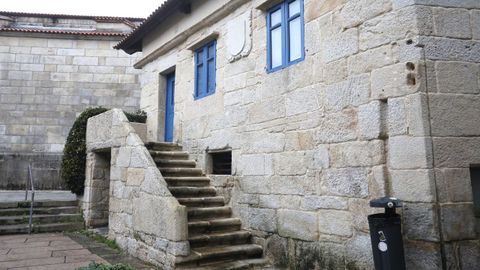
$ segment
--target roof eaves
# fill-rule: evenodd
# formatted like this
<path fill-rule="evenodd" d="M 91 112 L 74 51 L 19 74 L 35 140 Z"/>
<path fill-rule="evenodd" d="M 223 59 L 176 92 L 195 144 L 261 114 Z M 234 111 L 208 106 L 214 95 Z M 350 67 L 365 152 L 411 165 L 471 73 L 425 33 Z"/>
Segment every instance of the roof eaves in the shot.
<path fill-rule="evenodd" d="M 51 18 L 59 18 L 82 19 L 89 19 L 99 21 L 103 21 L 122 22 L 123 20 L 136 21 L 144 21 L 144 18 L 128 17 L 101 16 L 81 15 L 58 14 L 38 13 L 17 12 L 7 11 L 0 11 L 0 15 L 8 16 L 23 17 L 28 17 Z"/>
<path fill-rule="evenodd" d="M 128 35 L 117 44 L 113 47 L 116 49 L 121 49 L 130 54 L 137 52 L 142 50 L 142 40 L 145 36 L 148 33 L 163 22 L 163 21 L 175 11 L 180 9 L 190 2 L 189 0 L 167 0 L 160 6 L 150 15 L 137 27 Z"/>

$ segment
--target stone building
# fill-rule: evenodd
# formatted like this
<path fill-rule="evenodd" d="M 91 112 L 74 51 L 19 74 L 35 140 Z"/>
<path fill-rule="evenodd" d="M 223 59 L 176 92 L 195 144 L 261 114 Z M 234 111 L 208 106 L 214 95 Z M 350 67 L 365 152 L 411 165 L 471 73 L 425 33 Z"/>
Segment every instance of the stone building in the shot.
<path fill-rule="evenodd" d="M 144 19 L 126 18 L 19 13 L 13 12 L 0 12 L 0 180 L 0 189 L 10 189 L 21 188 L 25 180 L 28 162 L 32 164 L 38 189 L 60 189 L 64 187 L 59 175 L 59 167 L 64 143 L 67 135 L 77 115 L 88 107 L 98 106 L 123 108 L 129 111 L 138 110 L 140 93 L 136 70 L 131 65 L 138 60 L 139 53 L 132 56 L 111 48 Z"/>
<path fill-rule="evenodd" d="M 140 107 L 148 113 L 146 141 L 172 141 L 181 144 L 217 188 L 213 193 L 223 195 L 244 229 L 254 235 L 254 243 L 262 247 L 264 256 L 274 265 L 291 269 L 372 269 L 372 252 L 366 215 L 375 212 L 369 206 L 369 200 L 383 196 L 394 196 L 406 202 L 401 212 L 407 269 L 476 269 L 480 263 L 479 175 L 480 153 L 480 90 L 479 85 L 480 41 L 480 1 L 430 0 L 256 0 L 180 1 L 168 0 L 115 47 L 128 53 L 143 52 L 143 57 L 133 65 L 140 70 L 141 97 Z M 197 201 L 212 202 L 214 197 L 200 196 L 207 188 L 182 189 L 172 185 L 174 172 L 198 173 L 193 169 L 157 169 L 158 155 L 167 155 L 150 147 L 154 160 L 118 110 L 91 120 L 89 124 L 89 164 L 86 194 L 93 194 L 98 187 L 95 175 L 107 176 L 94 171 L 110 165 L 110 236 L 129 252 L 170 269 L 190 255 L 202 258 L 204 250 L 195 249 L 188 235 L 194 223 L 185 221 L 209 208 L 186 209 L 179 204 L 189 205 L 177 192 L 197 192 Z M 112 147 L 111 162 L 102 162 L 95 150 Z M 162 149 L 180 147 L 175 144 L 164 144 Z M 90 218 L 91 204 L 87 204 L 86 219 Z M 172 152 L 170 157 L 186 155 L 182 152 Z M 207 242 L 219 236 L 205 235 Z M 109 131 L 100 133 L 99 127 L 104 127 Z M 187 167 L 187 161 L 177 163 Z"/>

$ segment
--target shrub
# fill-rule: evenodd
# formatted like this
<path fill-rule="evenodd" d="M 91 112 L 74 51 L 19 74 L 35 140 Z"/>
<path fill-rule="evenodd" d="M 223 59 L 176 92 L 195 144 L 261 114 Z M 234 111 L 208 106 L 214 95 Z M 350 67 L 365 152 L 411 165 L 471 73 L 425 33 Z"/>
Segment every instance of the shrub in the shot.
<path fill-rule="evenodd" d="M 87 122 L 90 117 L 100 114 L 109 110 L 109 109 L 101 107 L 95 108 L 88 108 L 80 114 L 74 123 L 68 135 L 63 153 L 61 175 L 67 186 L 72 192 L 78 195 L 83 194 L 85 177 L 86 153 L 86 132 Z M 134 113 L 126 113 L 128 119 L 132 122 L 146 123 L 146 113 L 142 111 L 138 111 Z"/>
<path fill-rule="evenodd" d="M 132 113 L 124 112 L 127 118 L 130 122 L 145 123 L 146 123 L 146 120 L 147 116 L 146 112 L 141 110 L 137 110 L 136 112 Z"/>
<path fill-rule="evenodd" d="M 120 264 L 110 265 L 98 264 L 93 261 L 86 267 L 82 267 L 77 269 L 78 270 L 135 270 L 134 268 L 129 265 L 118 263 Z"/>

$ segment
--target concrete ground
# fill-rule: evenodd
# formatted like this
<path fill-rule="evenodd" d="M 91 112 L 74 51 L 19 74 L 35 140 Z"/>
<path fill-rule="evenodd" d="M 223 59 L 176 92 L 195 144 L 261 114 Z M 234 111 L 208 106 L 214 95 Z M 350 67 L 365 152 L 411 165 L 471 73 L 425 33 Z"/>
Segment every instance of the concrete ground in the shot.
<path fill-rule="evenodd" d="M 69 191 L 59 190 L 36 190 L 35 193 L 35 201 L 47 201 L 51 200 L 56 201 L 68 201 L 77 199 L 76 195 Z M 24 201 L 25 197 L 25 190 L 0 190 L 0 202 L 9 202 Z M 28 201 L 31 197 L 31 191 L 28 194 Z"/>
<path fill-rule="evenodd" d="M 20 235 L 14 235 L 0 236 L 0 270 L 73 270 L 87 265 L 93 261 L 100 263 L 128 263 L 136 269 L 150 269 L 152 268 L 136 259 L 124 255 L 115 250 L 110 249 L 105 245 L 94 241 L 88 237 L 78 233 L 65 234 L 59 233 L 50 233 L 48 234 Z"/>

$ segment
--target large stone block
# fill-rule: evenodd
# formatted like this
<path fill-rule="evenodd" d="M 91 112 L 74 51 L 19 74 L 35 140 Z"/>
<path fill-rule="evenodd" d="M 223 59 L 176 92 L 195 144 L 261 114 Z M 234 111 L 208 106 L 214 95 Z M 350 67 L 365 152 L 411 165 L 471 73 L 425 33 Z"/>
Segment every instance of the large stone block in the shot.
<path fill-rule="evenodd" d="M 285 116 L 285 99 L 281 97 L 277 97 L 272 99 L 257 103 L 251 106 L 248 112 L 248 123 L 257 123 L 274 120 Z"/>
<path fill-rule="evenodd" d="M 386 45 L 380 47 L 371 49 L 354 55 L 348 58 L 348 74 L 359 74 L 371 72 L 372 70 L 377 69 L 393 64 L 394 59 L 392 53 L 392 45 Z"/>
<path fill-rule="evenodd" d="M 449 136 L 453 137 L 468 136 L 476 136 L 480 135 L 480 125 L 478 125 L 478 116 L 480 113 L 480 98 L 476 96 L 452 95 L 430 95 L 430 102 L 431 128 L 433 136 Z"/>
<path fill-rule="evenodd" d="M 332 85 L 327 86 L 325 89 L 325 110 L 339 111 L 349 106 L 357 106 L 368 102 L 370 93 L 370 79 L 368 75 L 363 74 L 358 76 L 353 76 L 346 80 Z"/>
<path fill-rule="evenodd" d="M 478 64 L 465 62 L 455 62 L 435 61 L 435 68 L 437 80 L 437 88 L 440 92 L 451 93 L 457 93 L 474 94 L 480 92 L 479 84 L 478 80 L 480 68 L 479 68 Z"/>
<path fill-rule="evenodd" d="M 393 97 L 402 96 L 414 93 L 419 90 L 420 80 L 416 79 L 417 75 L 408 70 L 405 63 L 400 63 L 393 65 L 389 66 L 378 69 L 372 71 L 371 78 L 371 94 L 372 98 L 380 99 Z M 413 75 L 414 81 L 407 79 Z"/>
<path fill-rule="evenodd" d="M 408 129 L 407 122 L 407 116 L 405 100 L 404 98 L 388 98 L 387 112 L 388 136 L 402 135 L 406 135 Z"/>
<path fill-rule="evenodd" d="M 271 163 L 271 159 L 272 159 L 271 155 L 257 154 L 250 154 L 248 155 L 242 155 L 239 162 L 238 167 L 238 173 L 245 176 L 254 175 L 265 175 L 266 173 L 271 174 L 269 170 L 269 166 Z"/>
<path fill-rule="evenodd" d="M 405 241 L 404 245 L 405 247 L 405 258 L 407 270 L 408 269 L 437 270 L 442 268 L 442 261 L 441 257 L 440 244 L 422 241 Z"/>
<path fill-rule="evenodd" d="M 381 15 L 367 21 L 359 27 L 359 42 L 360 50 L 366 50 L 390 43 L 394 41 L 413 37 L 414 34 L 419 33 L 430 34 L 433 30 L 433 15 L 430 8 L 419 6 L 409 6 L 404 8 L 395 10 Z"/>
<path fill-rule="evenodd" d="M 276 214 L 276 210 L 270 209 L 257 208 L 249 207 L 240 207 L 238 213 L 245 227 L 257 230 L 260 230 L 268 232 L 276 232 L 277 230 Z"/>
<path fill-rule="evenodd" d="M 476 235 L 475 228 L 475 222 L 476 222 L 473 209 L 473 206 L 470 202 L 469 204 L 445 204 L 441 206 L 441 212 L 440 210 L 443 239 L 446 241 L 455 241 L 462 240 L 475 239 Z"/>
<path fill-rule="evenodd" d="M 480 264 L 480 256 L 478 256 L 480 253 L 480 241 L 476 240 L 468 241 L 454 242 L 450 244 L 445 244 L 445 255 L 446 259 L 447 269 L 454 269 L 460 265 L 461 265 L 462 269 L 475 270 Z"/>
<path fill-rule="evenodd" d="M 284 150 L 285 144 L 285 134 L 281 133 L 254 132 L 243 133 L 242 152 L 245 153 L 267 153 L 280 152 Z"/>
<path fill-rule="evenodd" d="M 333 209 L 344 210 L 348 209 L 348 202 L 346 198 L 330 196 L 305 196 L 302 203 L 302 209 L 308 210 L 329 209 Z"/>
<path fill-rule="evenodd" d="M 435 37 L 419 37 L 419 44 L 422 44 L 424 47 L 424 54 L 427 59 L 438 60 L 455 61 L 476 62 L 480 62 L 480 42 L 471 40 L 464 40 L 447 38 Z"/>
<path fill-rule="evenodd" d="M 433 241 L 435 242 L 440 240 L 440 236 L 438 220 L 437 210 L 436 206 L 432 204 L 416 203 L 407 203 L 404 205 L 403 218 L 403 227 L 405 236 L 410 240 L 420 240 Z"/>
<path fill-rule="evenodd" d="M 325 62 L 329 62 L 357 53 L 359 49 L 359 36 L 357 28 L 353 28 L 343 31 L 341 31 L 335 27 L 330 26 L 330 27 L 321 26 L 320 30 L 321 42 L 321 51 L 322 57 Z M 342 46 L 338 46 L 338 44 L 342 44 Z"/>
<path fill-rule="evenodd" d="M 405 201 L 416 202 L 430 202 L 434 201 L 435 197 L 434 174 L 432 170 L 425 170 L 390 170 L 391 180 L 391 187 L 393 196 Z"/>
<path fill-rule="evenodd" d="M 303 240 L 310 241 L 314 241 L 318 239 L 318 233 L 317 214 L 313 212 L 308 212 L 292 210 L 278 210 L 278 220 L 277 224 L 278 230 L 279 235 L 281 236 Z"/>
<path fill-rule="evenodd" d="M 316 19 L 327 13 L 337 9 L 340 9 L 346 1 L 347 0 L 331 0 L 329 1 L 325 1 L 319 2 L 311 1 L 306 3 L 305 10 L 305 21 L 308 22 L 312 20 Z"/>
<path fill-rule="evenodd" d="M 372 140 L 374 141 L 362 142 L 350 142 L 330 145 L 330 165 L 333 167 L 349 167 L 372 166 L 381 164 L 385 162 L 384 140 Z"/>
<path fill-rule="evenodd" d="M 389 139 L 388 146 L 388 158 L 390 167 L 396 169 L 406 169 L 429 168 L 432 166 L 432 146 L 431 139 L 422 137 L 397 136 Z"/>
<path fill-rule="evenodd" d="M 308 87 L 300 89 L 287 93 L 285 100 L 286 113 L 285 111 L 286 117 L 290 116 L 303 113 L 315 111 L 319 109 L 321 104 L 321 100 L 319 99 L 317 90 L 312 87 Z"/>
<path fill-rule="evenodd" d="M 323 194 L 327 194 L 351 197 L 362 198 L 368 196 L 368 187 L 367 172 L 365 168 L 343 168 L 341 169 L 328 169 L 322 172 L 321 185 L 320 187 Z"/>
<path fill-rule="evenodd" d="M 376 100 L 364 105 L 359 106 L 358 113 L 358 126 L 360 137 L 364 139 L 376 139 L 380 137 L 384 132 L 385 134 L 384 119 L 385 112 L 386 107 L 384 102 Z"/>
<path fill-rule="evenodd" d="M 473 39 L 480 40 L 480 10 L 472 10 L 471 16 L 472 24 Z"/>
<path fill-rule="evenodd" d="M 377 16 L 391 10 L 392 4 L 390 0 L 355 0 L 351 1 L 348 1 L 341 10 L 339 15 L 341 22 L 343 28 L 348 28 L 355 27 L 361 24 L 369 19 Z"/>
<path fill-rule="evenodd" d="M 464 9 L 456 9 L 434 8 L 434 15 L 435 35 L 440 36 L 450 37 L 457 38 L 471 38 L 472 34 L 471 30 L 470 21 L 469 11 Z"/>
<path fill-rule="evenodd" d="M 306 153 L 302 151 L 297 152 L 285 152 L 277 154 L 273 154 L 274 170 L 275 174 L 282 175 L 304 175 L 307 169 L 306 158 Z"/>
<path fill-rule="evenodd" d="M 142 232 L 154 235 L 174 241 L 179 241 L 186 240 L 188 235 L 186 209 L 179 205 L 175 198 L 171 197 L 160 197 L 143 193 L 142 192 L 138 198 L 134 198 L 132 202 L 135 206 L 133 210 L 133 229 Z"/>
<path fill-rule="evenodd" d="M 455 168 L 447 168 L 443 169 L 436 169 L 435 171 L 437 187 L 438 199 L 441 202 L 468 202 L 472 201 L 472 190 L 470 174 L 470 170 L 466 168 L 459 169 Z"/>
<path fill-rule="evenodd" d="M 320 124 L 316 134 L 317 143 L 322 144 L 326 143 L 343 142 L 353 140 L 357 138 L 357 133 L 356 131 L 358 123 L 357 116 L 357 112 L 353 109 L 346 109 L 342 111 L 337 113 L 331 113 L 320 119 Z"/>
<path fill-rule="evenodd" d="M 353 234 L 352 225 L 352 217 L 351 213 L 347 211 L 333 210 L 318 210 L 318 216 L 319 234 L 329 234 L 341 236 L 349 237 Z"/>
<path fill-rule="evenodd" d="M 353 238 L 348 241 L 346 245 L 346 253 L 345 257 L 346 263 L 346 269 L 373 269 L 372 266 L 374 265 L 372 252 L 370 236 L 364 233 L 356 233 Z"/>
<path fill-rule="evenodd" d="M 480 138 L 473 137 L 469 138 L 433 138 L 434 145 L 435 161 L 436 167 L 465 168 L 469 168 L 471 164 L 480 164 L 480 155 L 477 154 L 480 152 Z"/>

